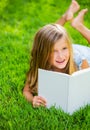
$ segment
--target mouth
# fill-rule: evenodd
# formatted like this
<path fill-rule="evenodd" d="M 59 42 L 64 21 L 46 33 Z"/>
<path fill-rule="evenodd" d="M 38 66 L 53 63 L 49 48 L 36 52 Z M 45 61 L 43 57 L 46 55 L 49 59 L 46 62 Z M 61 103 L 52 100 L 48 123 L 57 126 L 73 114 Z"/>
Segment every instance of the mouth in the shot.
<path fill-rule="evenodd" d="M 65 62 L 65 59 L 61 61 L 55 61 L 60 64 L 61 64 Z"/>

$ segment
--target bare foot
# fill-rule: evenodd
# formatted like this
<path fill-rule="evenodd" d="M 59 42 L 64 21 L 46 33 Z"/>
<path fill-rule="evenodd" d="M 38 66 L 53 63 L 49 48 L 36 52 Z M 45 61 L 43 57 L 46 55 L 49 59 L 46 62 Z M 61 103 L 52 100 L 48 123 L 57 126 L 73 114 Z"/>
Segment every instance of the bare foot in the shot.
<path fill-rule="evenodd" d="M 82 24 L 83 24 L 84 15 L 85 15 L 88 10 L 89 9 L 84 9 L 80 11 L 77 17 L 73 19 L 71 25 L 72 27 L 77 28 Z"/>
<path fill-rule="evenodd" d="M 72 20 L 73 18 L 74 13 L 75 13 L 80 9 L 80 5 L 78 4 L 76 0 L 72 0 L 71 4 L 69 8 L 64 15 L 63 15 L 66 21 Z"/>

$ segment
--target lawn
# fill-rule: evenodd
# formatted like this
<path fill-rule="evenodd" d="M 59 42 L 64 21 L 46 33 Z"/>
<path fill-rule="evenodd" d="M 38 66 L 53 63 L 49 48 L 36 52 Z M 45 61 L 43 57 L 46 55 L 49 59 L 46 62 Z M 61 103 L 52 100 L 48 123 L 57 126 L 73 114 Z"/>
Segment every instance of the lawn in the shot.
<path fill-rule="evenodd" d="M 31 104 L 28 102 L 26 100 L 22 94 L 22 92 L 25 82 L 26 78 L 26 74 L 29 68 L 30 55 L 30 51 L 32 47 L 32 44 L 34 36 L 37 30 L 44 25 L 48 24 L 49 23 L 54 23 L 64 12 L 68 7 L 70 3 L 70 0 L 57 0 L 59 1 L 51 0 L 0 0 L 0 130 L 89 130 L 90 128 L 90 106 L 88 105 L 82 108 L 71 115 L 65 113 L 60 109 L 62 108 L 56 109 L 53 106 L 49 109 L 41 107 L 39 108 L 33 108 Z M 67 23 L 65 26 L 67 30 L 70 34 L 72 38 L 74 43 L 82 44 L 88 46 L 89 46 L 88 42 L 74 29 L 70 26 L 70 23 Z M 88 8 L 89 12 L 85 15 L 85 20 L 84 24 L 89 28 L 90 28 L 90 1 L 88 0 L 84 0 L 80 1 L 78 0 L 81 6 L 81 10 L 83 8 Z"/>

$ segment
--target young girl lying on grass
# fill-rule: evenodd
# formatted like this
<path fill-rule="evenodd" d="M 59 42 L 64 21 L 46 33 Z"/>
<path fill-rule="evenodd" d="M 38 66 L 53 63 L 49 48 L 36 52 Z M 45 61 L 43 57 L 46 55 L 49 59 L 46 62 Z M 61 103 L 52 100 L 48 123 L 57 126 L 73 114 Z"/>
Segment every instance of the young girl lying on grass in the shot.
<path fill-rule="evenodd" d="M 38 95 L 38 68 L 55 71 L 64 73 L 71 74 L 76 71 L 80 69 L 86 68 L 90 66 L 90 48 L 84 46 L 71 44 L 71 41 L 69 36 L 65 29 L 64 29 L 62 25 L 66 24 L 64 23 L 71 20 L 71 25 L 76 29 L 86 38 L 89 43 L 90 41 L 90 30 L 89 30 L 82 24 L 84 14 L 87 12 L 87 9 L 81 10 L 77 17 L 74 20 L 73 15 L 73 14 L 78 11 L 80 7 L 78 3 L 74 0 L 73 0 L 67 12 L 63 15 L 61 19 L 57 21 L 57 24 L 49 24 L 43 27 L 37 32 L 35 36 L 31 54 L 31 58 L 30 67 L 27 77 L 26 83 L 24 89 L 23 88 L 23 93 L 26 98 L 29 102 L 31 102 L 34 107 L 42 106 L 46 106 L 47 102 L 46 101 L 43 97 L 39 96 Z"/>

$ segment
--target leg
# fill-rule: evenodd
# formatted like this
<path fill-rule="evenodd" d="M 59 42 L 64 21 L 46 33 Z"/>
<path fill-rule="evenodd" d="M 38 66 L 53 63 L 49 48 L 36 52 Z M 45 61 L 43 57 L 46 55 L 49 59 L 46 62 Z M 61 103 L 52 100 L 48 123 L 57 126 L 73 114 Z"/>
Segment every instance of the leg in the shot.
<path fill-rule="evenodd" d="M 79 10 L 80 6 L 77 2 L 78 1 L 73 0 L 72 1 L 68 9 L 65 13 L 56 23 L 61 24 L 59 25 L 63 25 L 68 21 L 73 19 L 74 12 L 75 13 Z"/>
<path fill-rule="evenodd" d="M 83 23 L 84 16 L 88 10 L 86 9 L 84 9 L 80 11 L 77 17 L 73 19 L 71 23 L 72 27 L 73 27 L 81 33 L 86 39 L 90 44 L 90 29 L 87 28 Z"/>

